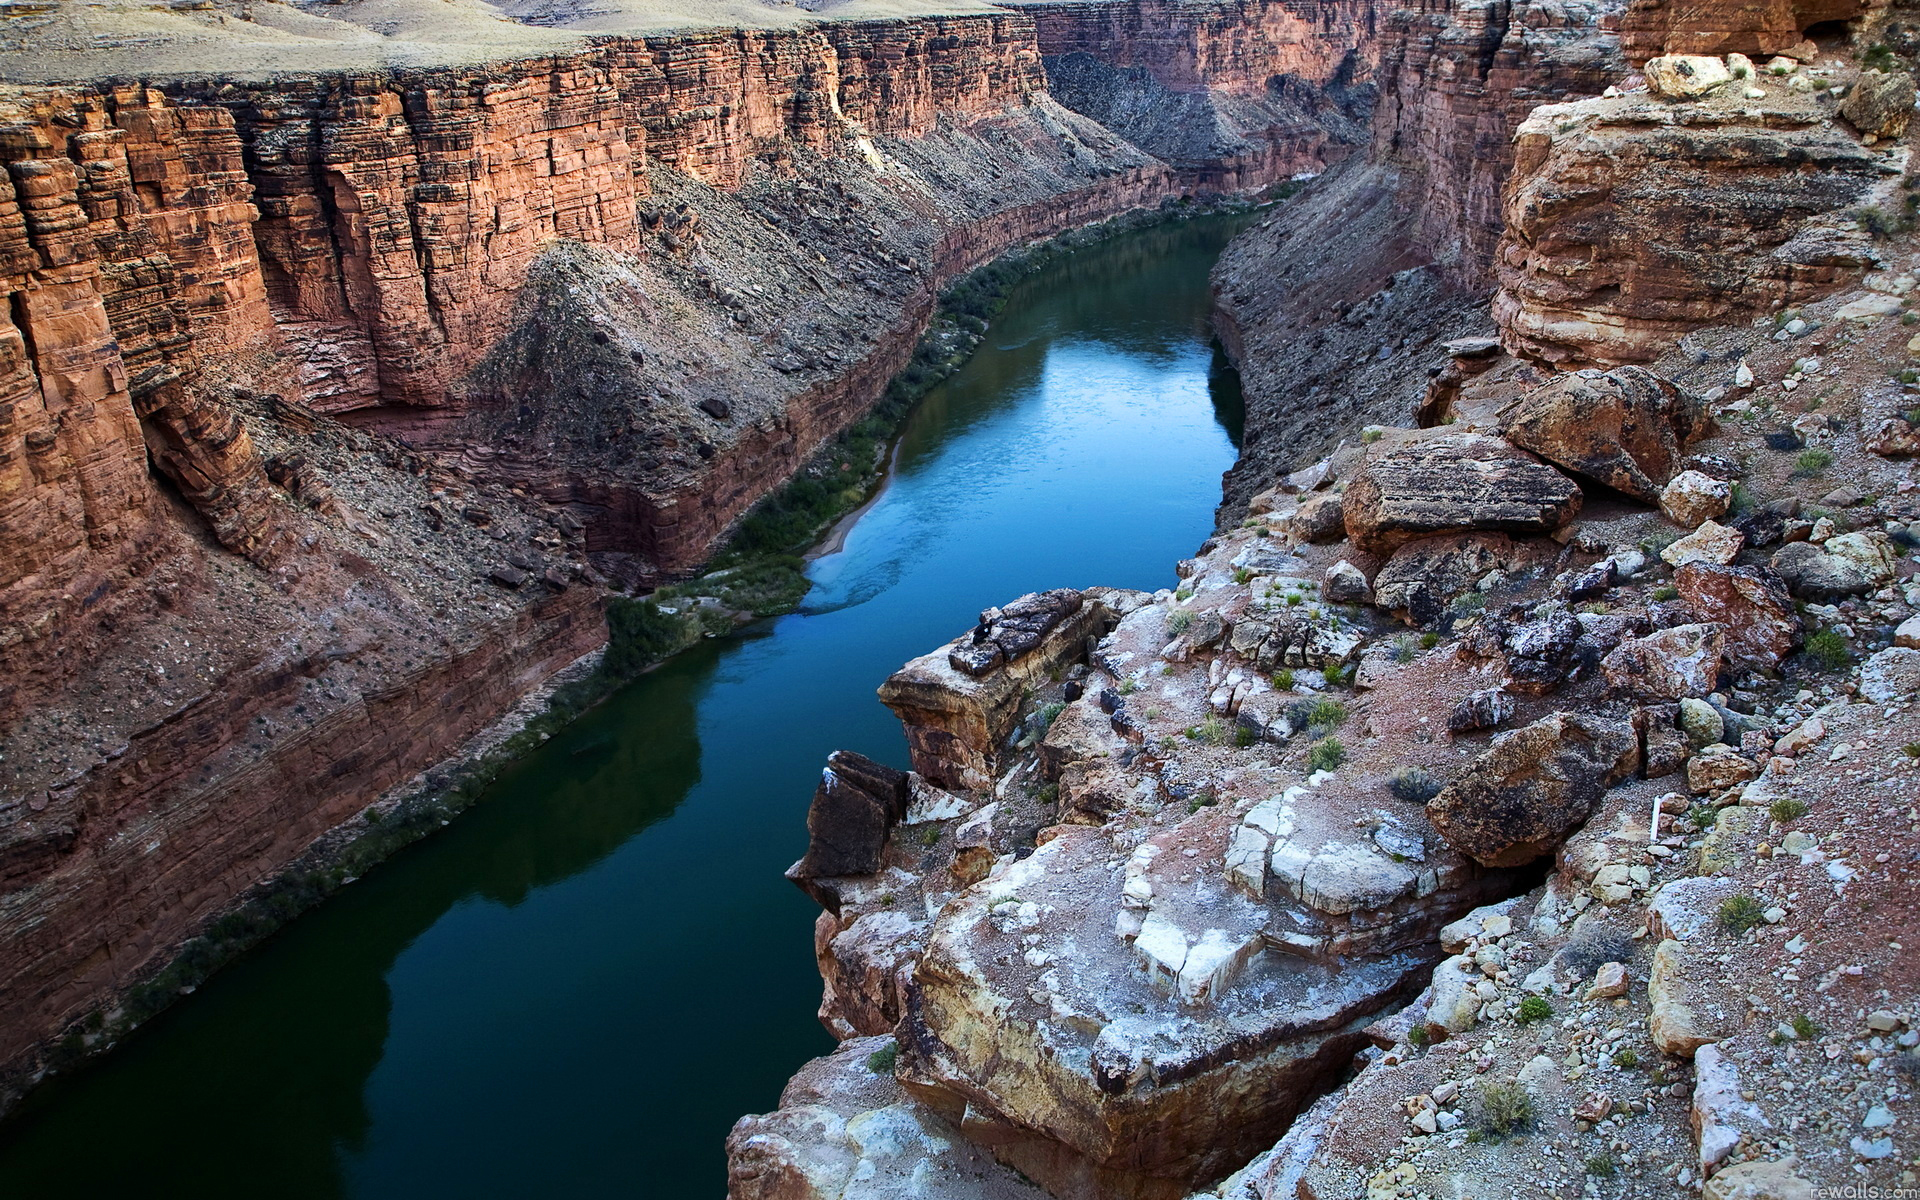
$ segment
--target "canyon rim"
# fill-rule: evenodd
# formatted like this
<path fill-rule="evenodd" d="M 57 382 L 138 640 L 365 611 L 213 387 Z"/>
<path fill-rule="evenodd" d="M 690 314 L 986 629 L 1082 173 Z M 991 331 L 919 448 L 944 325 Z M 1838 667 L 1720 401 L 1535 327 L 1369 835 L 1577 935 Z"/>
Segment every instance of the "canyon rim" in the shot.
<path fill-rule="evenodd" d="M 808 585 L 797 555 L 871 494 L 895 421 L 987 337 L 1006 280 L 1071 247 L 1195 213 L 1260 209 L 1213 268 L 1211 326 L 1245 393 L 1244 430 L 1207 539 L 1158 592 L 1072 579 L 1004 601 L 874 686 L 905 729 L 909 770 L 842 752 L 824 764 L 791 880 L 818 903 L 819 1017 L 841 1048 L 798 1069 L 775 1110 L 742 1118 L 727 1141 L 731 1200 L 974 1197 L 1801 1196 L 1920 1186 L 1911 1093 L 1920 1070 L 1912 865 L 1920 856 L 1920 357 L 1912 22 L 1900 4 L 1641 0 L 1152 0 L 719 6 L 541 1 L 69 3 L 12 8 L 0 37 L 0 885 L 0 1099 L 109 1048 L 235 955 L 476 797 L 493 769 L 663 656 L 792 607 Z"/>

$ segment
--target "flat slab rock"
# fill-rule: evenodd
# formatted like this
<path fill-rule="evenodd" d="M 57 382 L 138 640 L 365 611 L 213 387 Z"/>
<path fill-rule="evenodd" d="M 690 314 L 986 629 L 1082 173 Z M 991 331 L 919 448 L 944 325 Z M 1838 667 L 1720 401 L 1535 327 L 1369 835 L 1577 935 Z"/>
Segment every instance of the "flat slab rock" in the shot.
<path fill-rule="evenodd" d="M 1343 509 L 1348 536 L 1361 548 L 1384 553 L 1416 538 L 1481 530 L 1520 534 L 1547 534 L 1571 520 L 1581 507 L 1582 494 L 1571 478 L 1498 437 L 1444 428 L 1391 432 L 1368 448 L 1344 495 Z"/>

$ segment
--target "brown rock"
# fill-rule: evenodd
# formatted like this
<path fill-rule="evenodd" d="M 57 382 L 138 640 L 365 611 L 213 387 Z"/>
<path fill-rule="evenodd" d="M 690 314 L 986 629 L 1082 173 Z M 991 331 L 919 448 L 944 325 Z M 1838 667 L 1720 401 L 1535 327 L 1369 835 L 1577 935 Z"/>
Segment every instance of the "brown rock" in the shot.
<path fill-rule="evenodd" d="M 1869 69 L 1860 75 L 1839 107 L 1839 113 L 1862 134 L 1881 139 L 1898 138 L 1907 130 L 1915 105 L 1915 80 L 1908 72 L 1883 73 Z"/>
<path fill-rule="evenodd" d="M 1854 276 L 1874 255 L 1868 239 L 1846 217 L 1886 175 L 1876 154 L 1831 122 L 1814 99 L 1775 88 L 1764 101 L 1744 101 L 1725 88 L 1700 106 L 1712 116 L 1682 121 L 1679 106 L 1638 94 L 1540 106 L 1515 134 L 1515 169 L 1504 194 L 1506 229 L 1497 263 L 1500 288 L 1492 307 L 1510 351 L 1565 366 L 1651 362 L 1689 330 L 1706 325 L 1738 324 L 1787 304 L 1818 297 Z"/>
<path fill-rule="evenodd" d="M 1603 792 L 1638 766 L 1638 742 L 1628 727 L 1584 715 L 1557 713 L 1508 734 L 1477 759 L 1463 775 L 1445 788 L 1426 805 L 1429 818 L 1448 843 L 1486 867 L 1519 866 L 1550 852 L 1591 815 Z"/>
<path fill-rule="evenodd" d="M 1502 432 L 1510 441 L 1564 468 L 1649 503 L 1659 502 L 1662 489 L 1679 469 L 1687 444 L 1705 433 L 1711 423 L 1699 402 L 1669 381 L 1639 366 L 1604 372 L 1584 370 L 1557 377 L 1504 408 L 1500 414 Z"/>
<path fill-rule="evenodd" d="M 1733 562 L 1744 545 L 1744 533 L 1710 520 L 1704 522 L 1692 533 L 1675 541 L 1662 550 L 1661 556 L 1664 561 L 1676 567 L 1695 562 L 1723 565 Z"/>
<path fill-rule="evenodd" d="M 1477 533 L 1417 539 L 1400 546 L 1373 578 L 1374 603 L 1416 625 L 1427 625 L 1437 618 L 1455 598 L 1476 588 L 1479 580 L 1494 570 L 1508 572 L 1546 557 L 1541 543 L 1519 542 L 1502 534 Z"/>
<path fill-rule="evenodd" d="M 1422 537 L 1482 530 L 1521 534 L 1550 532 L 1569 522 L 1579 509 L 1582 495 L 1572 481 L 1534 457 L 1493 436 L 1444 429 L 1393 432 L 1369 447 L 1345 493 L 1345 522 L 1348 535 L 1361 547 L 1383 553 Z"/>
<path fill-rule="evenodd" d="M 1675 574 L 1675 585 L 1684 604 L 1704 621 L 1718 625 L 1725 633 L 1728 662 L 1739 669 L 1771 669 L 1794 651 L 1800 641 L 1801 621 L 1784 582 L 1771 569 L 1732 567 L 1704 562 L 1684 564 Z"/>
<path fill-rule="evenodd" d="M 1302 541 L 1314 544 L 1330 543 L 1344 537 L 1343 498 L 1339 492 L 1321 492 L 1312 494 L 1303 499 L 1289 523 L 1290 530 Z"/>

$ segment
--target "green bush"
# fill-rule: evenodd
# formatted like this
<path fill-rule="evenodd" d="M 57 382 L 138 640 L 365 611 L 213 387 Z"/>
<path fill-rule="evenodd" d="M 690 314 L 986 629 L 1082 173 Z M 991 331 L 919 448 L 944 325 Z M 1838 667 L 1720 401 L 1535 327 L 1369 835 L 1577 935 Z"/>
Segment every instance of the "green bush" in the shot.
<path fill-rule="evenodd" d="M 1434 631 L 1427 631 L 1420 634 L 1419 643 L 1422 650 L 1430 650 L 1438 645 L 1441 639 L 1439 633 Z"/>
<path fill-rule="evenodd" d="M 1272 682 L 1276 689 L 1289 692 L 1295 688 L 1296 680 L 1294 671 L 1289 668 L 1276 672 L 1272 678 Z"/>
<path fill-rule="evenodd" d="M 1424 804 L 1441 790 L 1442 784 L 1425 769 L 1417 766 L 1404 766 L 1395 771 L 1387 781 L 1388 792 L 1396 799 L 1413 804 Z"/>
<path fill-rule="evenodd" d="M 1166 623 L 1167 629 L 1170 634 L 1177 636 L 1183 633 L 1191 626 L 1193 619 L 1193 614 L 1190 610 L 1178 609 L 1169 614 Z"/>
<path fill-rule="evenodd" d="M 1675 586 L 1669 584 L 1656 587 L 1651 594 L 1652 599 L 1658 602 L 1668 602 L 1677 599 L 1679 594 Z"/>
<path fill-rule="evenodd" d="M 1764 909 L 1760 902 L 1751 895 L 1741 894 L 1729 898 L 1723 902 L 1718 911 L 1718 918 L 1721 928 L 1734 937 L 1741 936 L 1765 921 Z"/>
<path fill-rule="evenodd" d="M 1813 447 L 1803 451 L 1796 457 L 1794 475 L 1805 477 L 1816 476 L 1826 471 L 1834 463 L 1834 456 L 1831 451 L 1820 447 Z"/>
<path fill-rule="evenodd" d="M 1553 1008 L 1544 997 L 1537 995 L 1528 995 L 1522 999 L 1517 1012 L 1517 1021 L 1522 1024 L 1529 1024 L 1551 1018 L 1554 1014 Z"/>
<path fill-rule="evenodd" d="M 1805 654 L 1822 669 L 1835 671 L 1845 668 L 1851 661 L 1852 655 L 1844 636 L 1832 629 L 1822 629 L 1808 637 L 1805 644 Z"/>
<path fill-rule="evenodd" d="M 1639 1065 L 1638 1053 L 1629 1046 L 1615 1051 L 1612 1057 L 1612 1061 L 1615 1066 L 1624 1069 L 1631 1069 Z"/>
<path fill-rule="evenodd" d="M 1788 823 L 1806 815 L 1809 810 L 1807 803 L 1796 797 L 1782 797 L 1775 800 L 1770 807 L 1770 814 L 1774 820 L 1782 824 Z"/>
<path fill-rule="evenodd" d="M 1535 1115 L 1534 1103 L 1530 1094 L 1519 1083 L 1485 1080 L 1479 1086 L 1477 1121 L 1479 1131 L 1487 1140 L 1496 1141 L 1523 1133 L 1532 1125 Z"/>
<path fill-rule="evenodd" d="M 898 1056 L 899 1048 L 897 1042 L 889 1042 L 887 1045 L 869 1055 L 866 1062 L 869 1071 L 876 1075 L 891 1075 L 894 1071 Z"/>
<path fill-rule="evenodd" d="M 1329 737 L 1314 744 L 1309 751 L 1308 764 L 1311 771 L 1332 771 L 1338 768 L 1347 758 L 1346 748 L 1337 739 Z"/>

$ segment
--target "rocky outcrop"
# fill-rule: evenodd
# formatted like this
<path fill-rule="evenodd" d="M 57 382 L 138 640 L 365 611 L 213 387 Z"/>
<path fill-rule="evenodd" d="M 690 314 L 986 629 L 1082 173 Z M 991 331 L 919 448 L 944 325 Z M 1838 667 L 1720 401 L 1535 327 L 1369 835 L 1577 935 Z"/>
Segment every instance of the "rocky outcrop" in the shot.
<path fill-rule="evenodd" d="M 1563 367 L 1652 361 L 1692 328 L 1741 321 L 1828 291 L 1874 260 L 1872 241 L 1851 219 L 1852 211 L 1891 187 L 1896 166 L 1830 121 L 1833 98 L 1768 77 L 1729 83 L 1696 100 L 1668 101 L 1643 92 L 1541 107 L 1516 132 L 1515 178 L 1504 199 L 1506 226 L 1496 264 L 1500 289 L 1492 309 L 1509 349 Z"/>

